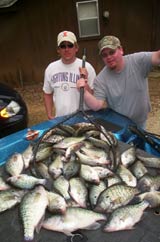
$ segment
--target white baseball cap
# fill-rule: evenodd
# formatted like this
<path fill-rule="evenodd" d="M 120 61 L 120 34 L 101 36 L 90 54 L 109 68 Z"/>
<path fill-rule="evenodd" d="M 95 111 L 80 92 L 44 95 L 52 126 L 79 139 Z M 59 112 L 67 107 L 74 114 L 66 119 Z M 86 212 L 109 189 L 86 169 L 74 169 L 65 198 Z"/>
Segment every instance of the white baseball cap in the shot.
<path fill-rule="evenodd" d="M 63 41 L 68 41 L 72 43 L 73 44 L 77 42 L 77 41 L 76 37 L 74 33 L 69 31 L 63 31 L 59 33 L 57 37 L 57 43 L 58 47 Z"/>

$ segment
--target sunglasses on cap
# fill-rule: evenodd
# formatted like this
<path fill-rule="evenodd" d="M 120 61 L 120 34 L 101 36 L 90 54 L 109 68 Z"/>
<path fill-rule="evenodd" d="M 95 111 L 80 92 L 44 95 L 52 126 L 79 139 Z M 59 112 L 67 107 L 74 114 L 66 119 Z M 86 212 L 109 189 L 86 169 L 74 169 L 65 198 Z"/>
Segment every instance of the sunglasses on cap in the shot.
<path fill-rule="evenodd" d="M 59 48 L 63 49 L 70 48 L 70 49 L 74 47 L 74 44 L 70 43 L 68 44 L 61 44 L 60 43 Z"/>

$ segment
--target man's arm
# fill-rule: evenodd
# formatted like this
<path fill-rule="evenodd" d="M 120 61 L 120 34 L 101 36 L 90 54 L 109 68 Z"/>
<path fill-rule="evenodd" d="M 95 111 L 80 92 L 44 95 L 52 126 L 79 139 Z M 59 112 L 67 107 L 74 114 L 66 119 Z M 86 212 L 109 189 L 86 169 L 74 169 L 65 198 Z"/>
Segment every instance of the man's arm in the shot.
<path fill-rule="evenodd" d="M 82 78 L 77 81 L 77 88 L 80 89 L 80 87 L 84 87 L 84 100 L 88 107 L 95 111 L 98 111 L 99 110 L 107 107 L 107 104 L 105 100 L 100 100 L 96 99 L 96 98 L 90 90 L 88 90 L 88 85 L 86 80 Z"/>
<path fill-rule="evenodd" d="M 160 65 L 160 50 L 153 52 L 152 55 L 152 62 L 153 66 L 156 66 Z"/>
<path fill-rule="evenodd" d="M 48 94 L 44 93 L 43 97 L 44 96 L 45 109 L 46 109 L 47 116 L 49 120 L 54 118 L 53 113 L 53 104 L 54 106 L 53 101 L 53 94 Z"/>
<path fill-rule="evenodd" d="M 107 107 L 107 105 L 106 101 L 102 100 L 95 99 L 97 98 L 95 97 L 89 92 L 87 92 L 89 91 L 85 89 L 84 93 L 84 97 L 85 103 L 86 103 L 88 107 L 90 107 L 92 110 L 97 111 L 99 110 Z"/>

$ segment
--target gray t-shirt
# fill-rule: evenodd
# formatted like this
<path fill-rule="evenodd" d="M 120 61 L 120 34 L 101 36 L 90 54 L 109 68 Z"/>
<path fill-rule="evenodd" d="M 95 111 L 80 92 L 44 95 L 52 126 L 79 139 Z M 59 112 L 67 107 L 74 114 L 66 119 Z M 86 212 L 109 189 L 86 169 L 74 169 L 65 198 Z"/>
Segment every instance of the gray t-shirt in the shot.
<path fill-rule="evenodd" d="M 111 70 L 105 66 L 102 70 L 97 76 L 94 82 L 94 94 L 97 99 L 102 100 L 106 100 L 109 108 L 110 108 L 117 112 L 126 116 L 132 120 L 138 125 L 142 125 L 142 123 L 146 121 L 148 112 L 150 111 L 150 101 L 148 87 L 148 81 L 147 77 L 152 67 L 151 58 L 152 52 L 140 52 L 124 56 L 125 60 L 125 67 L 121 72 L 117 73 L 113 70 Z"/>

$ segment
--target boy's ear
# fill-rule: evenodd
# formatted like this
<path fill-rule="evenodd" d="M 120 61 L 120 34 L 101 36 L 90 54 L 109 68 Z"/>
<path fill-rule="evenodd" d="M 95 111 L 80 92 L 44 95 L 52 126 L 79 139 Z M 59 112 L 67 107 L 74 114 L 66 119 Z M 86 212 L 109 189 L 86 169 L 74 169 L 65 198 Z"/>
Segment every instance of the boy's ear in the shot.
<path fill-rule="evenodd" d="M 124 53 L 122 46 L 120 49 L 121 51 L 122 56 Z"/>

